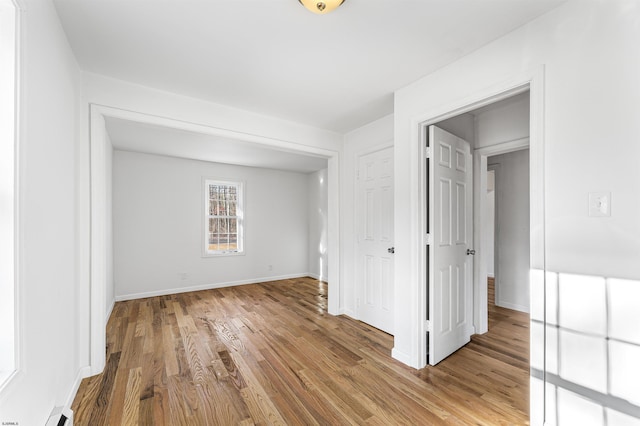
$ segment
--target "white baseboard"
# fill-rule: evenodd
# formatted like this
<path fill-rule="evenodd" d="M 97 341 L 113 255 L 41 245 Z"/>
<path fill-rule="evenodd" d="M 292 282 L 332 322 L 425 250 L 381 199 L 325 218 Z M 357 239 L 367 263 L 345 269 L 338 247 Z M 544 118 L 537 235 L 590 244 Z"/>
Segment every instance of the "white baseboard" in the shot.
<path fill-rule="evenodd" d="M 116 300 L 114 299 L 111 303 L 108 309 L 107 310 L 105 321 L 105 324 L 107 324 L 113 310 Z"/>
<path fill-rule="evenodd" d="M 78 372 L 71 389 L 65 401 L 65 408 L 70 408 L 72 404 L 77 392 L 82 380 L 85 378 L 90 376 L 90 366 L 86 366 L 81 368 Z"/>
<path fill-rule="evenodd" d="M 359 320 L 356 314 L 356 312 L 351 309 L 343 308 L 340 309 L 340 314 L 345 315 L 355 320 Z"/>
<path fill-rule="evenodd" d="M 392 358 L 396 359 L 404 364 L 409 366 L 413 366 L 411 361 L 412 361 L 410 355 L 405 353 L 398 350 L 394 347 L 392 350 L 391 354 Z"/>
<path fill-rule="evenodd" d="M 82 380 L 85 378 L 90 376 L 90 367 L 86 366 L 81 368 L 78 372 L 70 390 L 65 400 L 64 405 L 62 408 L 62 413 L 69 419 L 73 420 L 73 411 L 71 410 L 71 406 L 74 400 Z"/>
<path fill-rule="evenodd" d="M 300 278 L 309 276 L 309 274 L 305 272 L 306 273 L 292 274 L 288 275 L 267 277 L 229 282 L 219 283 L 177 288 L 160 290 L 147 292 L 118 295 L 115 298 L 116 301 L 122 301 L 138 299 L 159 296 L 196 291 L 227 287 L 260 283 L 290 279 Z"/>
<path fill-rule="evenodd" d="M 305 275 L 307 276 L 315 279 L 319 281 L 322 281 L 326 283 L 328 282 L 328 276 L 324 276 L 309 272 Z"/>
<path fill-rule="evenodd" d="M 502 301 L 496 301 L 496 305 L 505 308 L 522 312 L 529 313 L 529 307 L 525 306 Z"/>

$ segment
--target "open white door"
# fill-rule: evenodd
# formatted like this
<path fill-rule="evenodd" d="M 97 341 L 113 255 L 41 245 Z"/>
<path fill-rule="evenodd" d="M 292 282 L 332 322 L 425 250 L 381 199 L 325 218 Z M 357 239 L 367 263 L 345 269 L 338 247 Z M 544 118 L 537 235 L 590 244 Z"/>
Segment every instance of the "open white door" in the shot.
<path fill-rule="evenodd" d="M 394 198 L 393 175 L 393 147 L 360 156 L 358 163 L 358 175 L 356 217 L 358 241 L 357 247 L 356 279 L 358 292 L 357 313 L 358 319 L 393 335 L 394 316 L 393 311 L 394 302 L 393 221 Z"/>
<path fill-rule="evenodd" d="M 428 217 L 430 237 L 428 270 L 429 290 L 429 363 L 433 366 L 470 341 L 472 330 L 472 296 L 473 250 L 471 246 L 473 233 L 472 208 L 472 163 L 469 143 L 435 126 L 429 126 L 429 137 L 430 154 L 429 163 L 429 200 Z"/>

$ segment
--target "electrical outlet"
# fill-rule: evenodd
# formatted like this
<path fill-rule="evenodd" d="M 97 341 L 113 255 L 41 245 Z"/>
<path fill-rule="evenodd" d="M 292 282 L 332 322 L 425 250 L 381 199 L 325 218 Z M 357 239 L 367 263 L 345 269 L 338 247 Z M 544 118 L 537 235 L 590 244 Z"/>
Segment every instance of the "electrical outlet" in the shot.
<path fill-rule="evenodd" d="M 593 192 L 589 194 L 589 208 L 588 213 L 590 217 L 606 217 L 611 216 L 611 192 Z"/>
<path fill-rule="evenodd" d="M 269 271 L 273 271 L 273 265 L 268 265 L 268 269 Z"/>
<path fill-rule="evenodd" d="M 183 280 L 183 281 L 188 279 L 188 273 L 183 273 L 185 272 L 178 274 L 181 280 Z"/>

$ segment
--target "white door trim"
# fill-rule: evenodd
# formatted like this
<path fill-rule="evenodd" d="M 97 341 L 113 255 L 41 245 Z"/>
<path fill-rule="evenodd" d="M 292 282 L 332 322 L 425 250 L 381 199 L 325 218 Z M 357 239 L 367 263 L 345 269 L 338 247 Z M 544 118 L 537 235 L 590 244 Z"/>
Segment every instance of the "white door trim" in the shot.
<path fill-rule="evenodd" d="M 426 326 L 425 321 L 427 309 L 426 302 L 426 251 L 424 242 L 426 209 L 425 184 L 425 154 L 424 141 L 427 126 L 523 92 L 528 89 L 530 93 L 530 173 L 531 195 L 530 228 L 532 232 L 531 245 L 531 269 L 545 270 L 544 175 L 544 66 L 517 74 L 499 83 L 466 97 L 457 99 L 450 103 L 441 105 L 413 118 L 411 122 L 410 154 L 417 162 L 417 173 L 412 173 L 410 180 L 410 189 L 416 196 L 417 206 L 412 205 L 412 211 L 416 210 L 410 224 L 410 260 L 411 298 L 413 305 L 407 307 L 412 313 L 413 321 L 409 324 L 411 336 L 410 349 L 408 353 L 392 350 L 393 357 L 415 368 L 422 368 L 427 364 L 426 347 Z M 474 284 L 474 307 L 478 306 L 478 286 Z M 531 348 L 537 351 L 545 348 Z M 537 288 L 533 291 L 545 291 Z M 479 237 L 474 234 L 474 240 Z"/>
<path fill-rule="evenodd" d="M 333 315 L 341 314 L 341 299 L 339 225 L 340 152 L 272 138 L 229 130 L 176 119 L 90 103 L 90 183 L 91 199 L 90 249 L 90 375 L 100 373 L 105 367 L 106 327 L 107 315 L 106 298 L 106 219 L 106 169 L 105 165 L 106 147 L 106 131 L 104 117 L 112 117 L 227 138 L 252 142 L 277 149 L 302 154 L 308 154 L 326 157 L 328 161 L 328 283 L 329 287 L 328 302 L 328 312 Z"/>
<path fill-rule="evenodd" d="M 90 113 L 90 250 L 90 375 L 99 374 L 104 368 L 106 360 L 106 289 L 107 247 L 106 232 L 107 218 L 106 205 L 107 195 L 106 178 L 107 174 L 106 165 L 106 132 L 104 116 L 96 111 L 91 106 Z"/>
<path fill-rule="evenodd" d="M 530 148 L 530 139 L 528 137 L 476 149 L 474 151 L 474 166 L 476 170 L 474 184 L 474 206 L 478 206 L 474 210 L 474 234 L 477 242 L 475 271 L 474 292 L 474 325 L 476 333 L 481 334 L 488 332 L 487 291 L 487 280 L 480 277 L 487 277 L 486 258 L 486 248 L 482 244 L 485 240 L 485 230 L 483 226 L 483 217 L 486 210 L 486 198 L 487 184 L 486 171 L 488 167 L 488 157 Z M 499 291 L 496 280 L 496 302 Z M 499 273 L 496 261 L 495 277 Z M 532 171 L 529 177 L 533 179 Z"/>

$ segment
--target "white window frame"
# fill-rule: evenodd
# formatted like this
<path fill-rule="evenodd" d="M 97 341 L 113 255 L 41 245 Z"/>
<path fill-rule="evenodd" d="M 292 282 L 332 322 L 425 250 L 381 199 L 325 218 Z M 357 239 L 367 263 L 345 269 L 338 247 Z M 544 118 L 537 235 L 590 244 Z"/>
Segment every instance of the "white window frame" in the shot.
<path fill-rule="evenodd" d="M 203 178 L 203 213 L 202 252 L 203 257 L 212 257 L 223 256 L 244 255 L 244 182 L 239 181 L 223 180 L 211 178 Z M 237 249 L 229 250 L 209 250 L 209 219 L 213 217 L 209 213 L 209 187 L 212 185 L 235 186 L 237 189 L 237 204 L 236 208 L 237 230 Z"/>
<path fill-rule="evenodd" d="M 0 16 L 0 31 L 3 31 L 0 49 L 0 62 L 4 65 L 0 71 L 0 154 L 0 361 L 0 391 L 3 391 L 19 371 L 18 298 L 17 276 L 18 230 L 18 193 L 17 189 L 19 93 L 20 82 L 19 75 L 20 10 L 19 4 L 11 0 L 0 0 L 0 6 L 3 10 Z"/>

